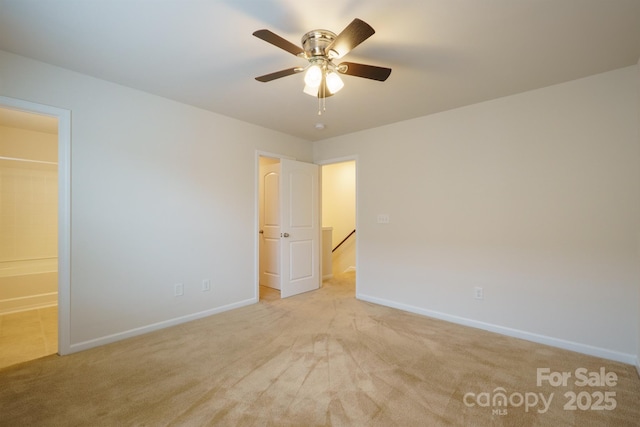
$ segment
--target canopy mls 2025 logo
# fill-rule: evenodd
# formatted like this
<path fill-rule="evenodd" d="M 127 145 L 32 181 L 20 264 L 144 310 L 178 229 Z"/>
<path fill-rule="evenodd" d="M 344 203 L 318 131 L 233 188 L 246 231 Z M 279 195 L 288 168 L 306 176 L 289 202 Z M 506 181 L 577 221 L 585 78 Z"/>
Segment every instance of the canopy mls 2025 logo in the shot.
<path fill-rule="evenodd" d="M 560 399 L 564 410 L 577 411 L 611 411 L 617 407 L 616 392 L 608 389 L 617 386 L 618 378 L 616 373 L 602 367 L 597 371 L 590 371 L 586 368 L 578 368 L 573 371 L 553 371 L 549 368 L 537 368 L 536 377 L 536 387 L 544 387 L 549 386 L 555 388 L 572 387 L 572 390 L 568 390 L 562 394 L 564 400 Z M 497 387 L 491 392 L 467 392 L 463 397 L 463 403 L 468 407 L 490 408 L 493 415 L 508 415 L 509 408 L 524 408 L 525 413 L 534 410 L 541 415 L 548 412 L 554 400 L 555 392 L 547 393 L 536 391 L 518 392 L 508 392 L 504 387 Z M 589 387 L 589 390 L 576 391 L 573 389 Z"/>

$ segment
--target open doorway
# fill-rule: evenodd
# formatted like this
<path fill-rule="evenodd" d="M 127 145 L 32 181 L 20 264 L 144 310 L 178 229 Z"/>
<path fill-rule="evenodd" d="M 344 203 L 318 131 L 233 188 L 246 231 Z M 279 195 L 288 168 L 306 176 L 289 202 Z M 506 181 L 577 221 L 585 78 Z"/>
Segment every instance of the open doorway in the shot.
<path fill-rule="evenodd" d="M 57 255 L 57 336 L 57 353 L 61 355 L 72 353 L 70 334 L 71 274 L 70 268 L 71 248 L 71 198 L 70 194 L 71 156 L 71 111 L 59 108 L 4 96 L 0 96 L 0 108 L 9 111 L 27 113 L 31 114 L 23 117 L 37 118 L 42 116 L 52 118 L 57 121 Z"/>
<path fill-rule="evenodd" d="M 330 245 L 324 243 L 323 262 L 323 279 L 336 278 L 343 282 L 352 282 L 355 288 L 356 262 L 356 160 L 346 160 L 322 165 L 322 221 L 324 242 L 331 241 Z"/>
<path fill-rule="evenodd" d="M 58 352 L 58 118 L 5 108 L 0 108 L 0 344 L 0 368 Z"/>
<path fill-rule="evenodd" d="M 259 258 L 259 300 L 274 300 L 280 298 L 281 277 L 280 272 L 280 229 L 279 198 L 280 172 L 280 159 L 272 157 L 259 156 L 258 172 L 259 176 L 258 192 L 259 240 L 258 254 Z"/>

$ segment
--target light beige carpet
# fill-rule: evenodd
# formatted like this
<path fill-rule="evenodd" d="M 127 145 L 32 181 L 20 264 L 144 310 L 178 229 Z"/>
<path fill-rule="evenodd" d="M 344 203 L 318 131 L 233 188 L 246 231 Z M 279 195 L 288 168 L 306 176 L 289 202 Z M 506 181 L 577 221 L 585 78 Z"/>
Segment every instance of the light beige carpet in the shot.
<path fill-rule="evenodd" d="M 351 277 L 331 280 L 320 290 L 279 301 L 271 292 L 258 304 L 65 357 L 51 356 L 0 370 L 0 425 L 111 426 L 145 425 L 318 426 L 322 425 L 367 426 L 477 426 L 494 425 L 517 426 L 634 426 L 640 423 L 640 381 L 634 367 L 468 328 L 356 300 Z M 589 372 L 613 372 L 617 377 L 616 385 L 588 387 L 576 384 L 575 370 L 582 368 Z M 537 385 L 537 368 L 549 368 L 552 378 L 555 372 L 572 372 L 566 385 Z M 540 400 L 534 407 L 534 394 L 550 402 L 546 408 Z M 576 393 L 575 411 L 571 407 L 571 393 Z M 507 398 L 506 404 L 498 399 L 502 392 Z"/>

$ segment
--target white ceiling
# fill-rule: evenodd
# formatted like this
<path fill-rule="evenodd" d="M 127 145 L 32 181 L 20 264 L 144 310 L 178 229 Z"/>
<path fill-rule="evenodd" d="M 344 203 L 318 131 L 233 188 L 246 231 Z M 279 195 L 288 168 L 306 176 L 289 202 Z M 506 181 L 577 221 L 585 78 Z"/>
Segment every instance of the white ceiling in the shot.
<path fill-rule="evenodd" d="M 558 83 L 634 64 L 640 59 L 640 0 L 325 0 L 321 1 L 271 0 L 0 0 L 0 49 L 169 98 L 309 140 L 317 140 L 400 121 Z M 302 93 L 302 74 L 262 84 L 253 77 L 304 64 L 303 60 L 252 36 L 254 30 L 266 28 L 297 44 L 304 33 L 313 29 L 327 29 L 338 33 L 356 17 L 368 22 L 377 32 L 343 59 L 394 69 L 386 83 L 344 75 L 345 89 L 327 100 L 325 115 L 317 116 L 317 100 Z M 317 121 L 327 125 L 323 131 L 314 129 Z"/>

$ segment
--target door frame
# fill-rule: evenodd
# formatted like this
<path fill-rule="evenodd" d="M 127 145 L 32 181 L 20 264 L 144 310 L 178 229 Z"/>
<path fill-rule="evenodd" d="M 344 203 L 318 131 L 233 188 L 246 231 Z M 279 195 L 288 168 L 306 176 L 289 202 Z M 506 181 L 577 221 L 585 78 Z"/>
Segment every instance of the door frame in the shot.
<path fill-rule="evenodd" d="M 71 200 L 71 111 L 59 108 L 4 96 L 0 96 L 0 107 L 57 118 L 58 122 L 58 354 L 63 355 L 71 353 L 70 336 L 70 290 L 71 224 L 70 220 Z"/>
<path fill-rule="evenodd" d="M 320 180 L 322 183 L 322 166 L 323 166 L 351 161 L 355 161 L 355 220 L 356 230 L 359 230 L 358 222 L 359 214 L 358 216 L 359 208 L 359 181 L 358 177 L 359 173 L 358 160 L 358 155 L 349 155 L 343 157 L 327 159 L 316 162 L 315 163 L 320 166 Z M 359 263 L 359 233 L 357 231 L 355 235 L 356 257 L 356 272 L 358 272 L 360 268 Z M 358 284 L 360 275 L 356 273 L 355 282 L 355 295 L 358 299 Z M 321 200 L 320 208 L 322 211 L 322 195 Z"/>

